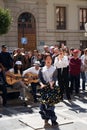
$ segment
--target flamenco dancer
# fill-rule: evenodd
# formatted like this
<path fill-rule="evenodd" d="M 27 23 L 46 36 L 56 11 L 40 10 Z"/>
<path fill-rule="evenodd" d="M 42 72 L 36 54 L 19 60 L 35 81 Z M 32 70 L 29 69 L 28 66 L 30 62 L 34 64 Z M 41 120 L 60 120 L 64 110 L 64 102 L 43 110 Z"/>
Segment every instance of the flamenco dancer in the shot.
<path fill-rule="evenodd" d="M 57 71 L 55 67 L 51 65 L 52 63 L 52 58 L 50 54 L 48 53 L 46 53 L 44 58 L 45 60 L 45 66 L 41 68 L 41 70 L 39 72 L 39 77 L 41 88 L 41 95 L 40 110 L 41 117 L 44 121 L 44 127 L 58 127 L 58 124 L 56 120 L 57 120 L 57 117 L 54 110 L 55 108 L 55 104 L 58 103 L 60 98 L 59 93 L 59 88 L 60 87 L 56 86 L 56 83 Z M 47 122 L 50 120 L 51 120 L 52 125 Z"/>

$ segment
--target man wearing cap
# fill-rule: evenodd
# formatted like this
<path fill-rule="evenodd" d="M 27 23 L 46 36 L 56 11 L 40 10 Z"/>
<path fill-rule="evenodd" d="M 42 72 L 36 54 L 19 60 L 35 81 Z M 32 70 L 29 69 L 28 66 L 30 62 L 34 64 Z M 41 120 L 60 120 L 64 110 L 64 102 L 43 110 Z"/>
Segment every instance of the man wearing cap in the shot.
<path fill-rule="evenodd" d="M 75 88 L 75 94 L 78 95 L 79 94 L 80 82 L 80 75 L 81 63 L 81 59 L 79 57 L 79 50 L 78 49 L 74 49 L 73 54 L 73 55 L 70 59 L 69 64 L 69 68 L 70 80 L 71 84 L 70 89 L 70 93 L 73 94 L 73 88 L 74 90 L 73 85 Z"/>
<path fill-rule="evenodd" d="M 2 48 L 0 55 L 0 63 L 4 66 L 5 70 L 10 70 L 8 69 L 12 68 L 13 64 L 13 60 L 9 52 L 7 52 L 7 46 L 4 44 L 3 43 L 1 50 Z"/>
<path fill-rule="evenodd" d="M 23 101 L 23 104 L 25 106 L 27 105 L 25 101 L 25 97 L 27 96 L 25 94 L 26 94 L 26 90 L 28 89 L 24 82 L 23 82 L 23 80 L 22 80 L 22 74 L 23 74 L 23 65 L 21 61 L 16 61 L 14 65 L 14 68 L 12 68 L 10 69 L 6 72 L 6 76 L 8 76 L 9 77 L 9 81 L 7 80 L 7 83 L 10 84 L 12 83 L 13 88 L 18 89 L 20 90 L 20 96 Z M 19 80 L 18 80 L 18 77 L 19 77 Z M 12 79 L 10 80 L 10 78 Z M 10 82 L 9 81 L 10 81 Z M 9 83 L 8 82 L 9 82 Z"/>
<path fill-rule="evenodd" d="M 35 61 L 35 62 L 32 67 L 29 68 L 24 71 L 23 72 L 23 76 L 29 73 L 36 74 L 38 76 L 40 68 L 40 62 L 39 61 Z M 31 82 L 32 93 L 34 101 L 35 102 L 37 102 L 37 94 L 36 96 L 37 91 L 37 87 L 39 84 L 38 80 L 37 82 Z"/>

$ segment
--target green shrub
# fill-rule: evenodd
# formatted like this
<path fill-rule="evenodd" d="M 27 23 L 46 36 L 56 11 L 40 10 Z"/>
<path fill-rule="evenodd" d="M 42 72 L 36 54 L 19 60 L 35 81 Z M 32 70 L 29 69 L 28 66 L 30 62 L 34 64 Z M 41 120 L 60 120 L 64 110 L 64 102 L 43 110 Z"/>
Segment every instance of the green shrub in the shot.
<path fill-rule="evenodd" d="M 0 8 L 0 35 L 5 34 L 7 33 L 9 29 L 12 22 L 12 18 L 9 10 L 8 9 L 4 9 Z"/>

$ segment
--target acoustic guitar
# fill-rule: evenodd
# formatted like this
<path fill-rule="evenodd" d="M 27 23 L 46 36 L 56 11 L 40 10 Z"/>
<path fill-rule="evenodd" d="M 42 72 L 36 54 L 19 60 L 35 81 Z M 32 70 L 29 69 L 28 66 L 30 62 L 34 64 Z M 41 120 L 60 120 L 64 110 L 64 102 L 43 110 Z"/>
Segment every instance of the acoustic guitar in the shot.
<path fill-rule="evenodd" d="M 32 83 L 37 83 L 39 81 L 38 76 L 39 75 L 34 73 L 28 72 L 30 73 L 27 73 L 23 76 L 25 77 L 24 80 L 25 84 L 26 84 L 29 85 L 27 84 L 34 82 Z"/>
<path fill-rule="evenodd" d="M 30 73 L 28 73 L 23 76 L 19 74 L 14 74 L 13 73 L 14 77 L 7 75 L 6 76 L 6 82 L 10 85 L 12 85 L 20 81 L 22 81 L 27 85 L 30 83 L 34 82 L 35 83 L 39 82 L 38 81 L 38 75 L 36 74 Z"/>

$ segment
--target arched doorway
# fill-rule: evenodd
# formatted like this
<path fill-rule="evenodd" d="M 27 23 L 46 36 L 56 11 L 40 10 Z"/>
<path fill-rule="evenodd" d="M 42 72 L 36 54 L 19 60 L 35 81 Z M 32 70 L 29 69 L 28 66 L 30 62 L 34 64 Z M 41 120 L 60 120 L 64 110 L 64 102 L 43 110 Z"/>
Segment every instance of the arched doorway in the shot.
<path fill-rule="evenodd" d="M 36 49 L 36 22 L 34 17 L 31 13 L 25 12 L 21 14 L 18 19 L 18 47 L 21 48 L 25 48 L 26 51 L 32 50 Z"/>

